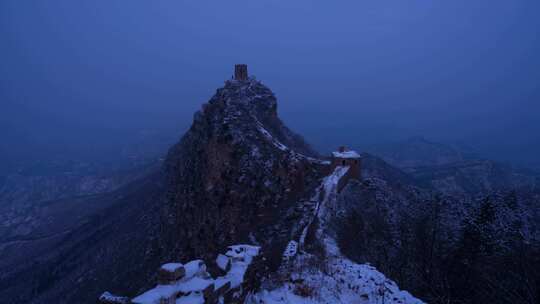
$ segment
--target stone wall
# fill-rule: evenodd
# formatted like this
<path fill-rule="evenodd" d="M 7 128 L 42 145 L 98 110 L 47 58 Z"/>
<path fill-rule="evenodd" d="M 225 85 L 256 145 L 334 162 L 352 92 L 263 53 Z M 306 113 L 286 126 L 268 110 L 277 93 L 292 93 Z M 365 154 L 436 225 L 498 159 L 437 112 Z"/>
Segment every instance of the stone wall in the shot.
<path fill-rule="evenodd" d="M 337 166 L 349 166 L 349 169 L 346 175 L 343 176 L 338 183 L 338 192 L 340 192 L 350 179 L 354 179 L 361 180 L 361 158 L 333 158 L 329 167 L 329 174 L 334 171 Z"/>
<path fill-rule="evenodd" d="M 235 65 L 235 72 L 234 79 L 237 80 L 243 81 L 248 80 L 248 74 L 247 65 L 243 64 L 239 64 Z"/>

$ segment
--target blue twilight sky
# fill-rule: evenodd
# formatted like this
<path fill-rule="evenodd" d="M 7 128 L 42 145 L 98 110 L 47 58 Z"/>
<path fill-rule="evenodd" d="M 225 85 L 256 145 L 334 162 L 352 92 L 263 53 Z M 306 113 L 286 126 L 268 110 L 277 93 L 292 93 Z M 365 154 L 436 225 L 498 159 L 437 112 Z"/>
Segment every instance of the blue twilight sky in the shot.
<path fill-rule="evenodd" d="M 277 94 L 280 115 L 291 128 L 302 134 L 319 150 L 326 151 L 339 144 L 349 144 L 361 150 L 370 145 L 421 135 L 436 141 L 468 143 L 490 158 L 537 163 L 540 147 L 540 0 L 365 0 L 343 1 L 295 0 L 206 1 L 162 0 L 158 1 L 68 0 L 39 1 L 3 0 L 0 4 L 0 109 L 1 151 L 5 160 L 61 154 L 89 157 L 113 153 L 118 145 L 148 130 L 180 136 L 191 122 L 192 115 L 231 74 L 235 63 L 248 63 L 251 73 L 268 85 Z"/>

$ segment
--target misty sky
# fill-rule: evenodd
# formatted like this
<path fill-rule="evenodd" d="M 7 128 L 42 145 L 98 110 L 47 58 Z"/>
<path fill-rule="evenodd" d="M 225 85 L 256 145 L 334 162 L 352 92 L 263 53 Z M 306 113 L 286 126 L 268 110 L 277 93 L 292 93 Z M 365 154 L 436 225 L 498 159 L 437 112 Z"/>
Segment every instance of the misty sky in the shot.
<path fill-rule="evenodd" d="M 387 0 L 324 1 L 312 0 L 188 1 L 66 0 L 40 1 L 2 0 L 0 4 L 0 103 L 1 152 L 5 159 L 25 156 L 29 149 L 35 154 L 71 153 L 85 155 L 112 153 L 109 148 L 136 137 L 144 130 L 181 135 L 190 124 L 193 113 L 231 76 L 234 63 L 247 63 L 251 73 L 270 87 L 278 97 L 280 115 L 289 126 L 323 152 L 340 144 L 349 144 L 361 150 L 369 145 L 421 135 L 436 141 L 465 143 L 478 147 L 487 157 L 537 163 L 540 152 L 540 0 L 432 0 Z"/>

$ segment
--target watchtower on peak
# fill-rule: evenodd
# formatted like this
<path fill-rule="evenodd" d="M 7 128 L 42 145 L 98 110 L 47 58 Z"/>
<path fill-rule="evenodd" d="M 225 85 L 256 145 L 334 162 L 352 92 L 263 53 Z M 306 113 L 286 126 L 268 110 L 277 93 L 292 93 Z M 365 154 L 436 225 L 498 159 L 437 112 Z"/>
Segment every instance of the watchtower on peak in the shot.
<path fill-rule="evenodd" d="M 245 64 L 236 64 L 235 67 L 234 80 L 243 81 L 249 80 L 248 79 L 248 72 L 247 65 Z"/>

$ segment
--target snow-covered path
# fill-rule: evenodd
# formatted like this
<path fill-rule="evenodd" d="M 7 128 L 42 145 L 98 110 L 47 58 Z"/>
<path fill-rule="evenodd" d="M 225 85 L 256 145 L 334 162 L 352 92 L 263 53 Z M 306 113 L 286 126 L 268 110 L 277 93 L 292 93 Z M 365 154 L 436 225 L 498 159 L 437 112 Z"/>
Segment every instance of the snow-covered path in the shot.
<path fill-rule="evenodd" d="M 396 283 L 388 279 L 384 275 L 368 264 L 357 264 L 342 256 L 335 240 L 325 232 L 327 223 L 331 216 L 332 208 L 336 205 L 338 184 L 341 178 L 346 175 L 350 167 L 337 167 L 331 174 L 325 177 L 313 196 L 313 200 L 317 200 L 317 206 L 307 225 L 303 229 L 299 242 L 291 239 L 283 255 L 283 263 L 274 281 L 263 282 L 262 290 L 256 294 L 249 295 L 246 300 L 246 304 L 320 304 L 324 303 L 371 304 L 387 303 L 404 304 L 416 304 L 423 303 L 405 291 L 400 290 Z M 304 251 L 306 237 L 310 226 L 317 224 L 317 237 L 323 245 L 325 253 L 321 256 L 312 254 Z"/>
<path fill-rule="evenodd" d="M 338 166 L 332 173 L 324 178 L 321 185 L 317 188 L 312 200 L 318 201 L 315 210 L 315 211 L 308 223 L 304 228 L 301 235 L 299 243 L 301 249 L 305 244 L 305 240 L 309 229 L 316 219 L 318 219 L 320 224 L 324 224 L 326 220 L 327 205 L 331 200 L 335 200 L 335 196 L 337 196 L 337 187 L 339 180 L 349 171 L 349 167 Z M 321 199 L 321 192 L 323 197 Z"/>
<path fill-rule="evenodd" d="M 290 153 L 293 158 L 297 160 L 304 159 L 310 162 L 320 164 L 329 164 L 328 161 L 318 159 L 304 155 L 293 150 L 286 146 L 273 136 L 271 134 L 257 118 L 254 115 L 253 118 L 257 125 L 258 130 L 263 134 L 265 138 L 271 142 L 275 147 L 282 151 Z"/>

